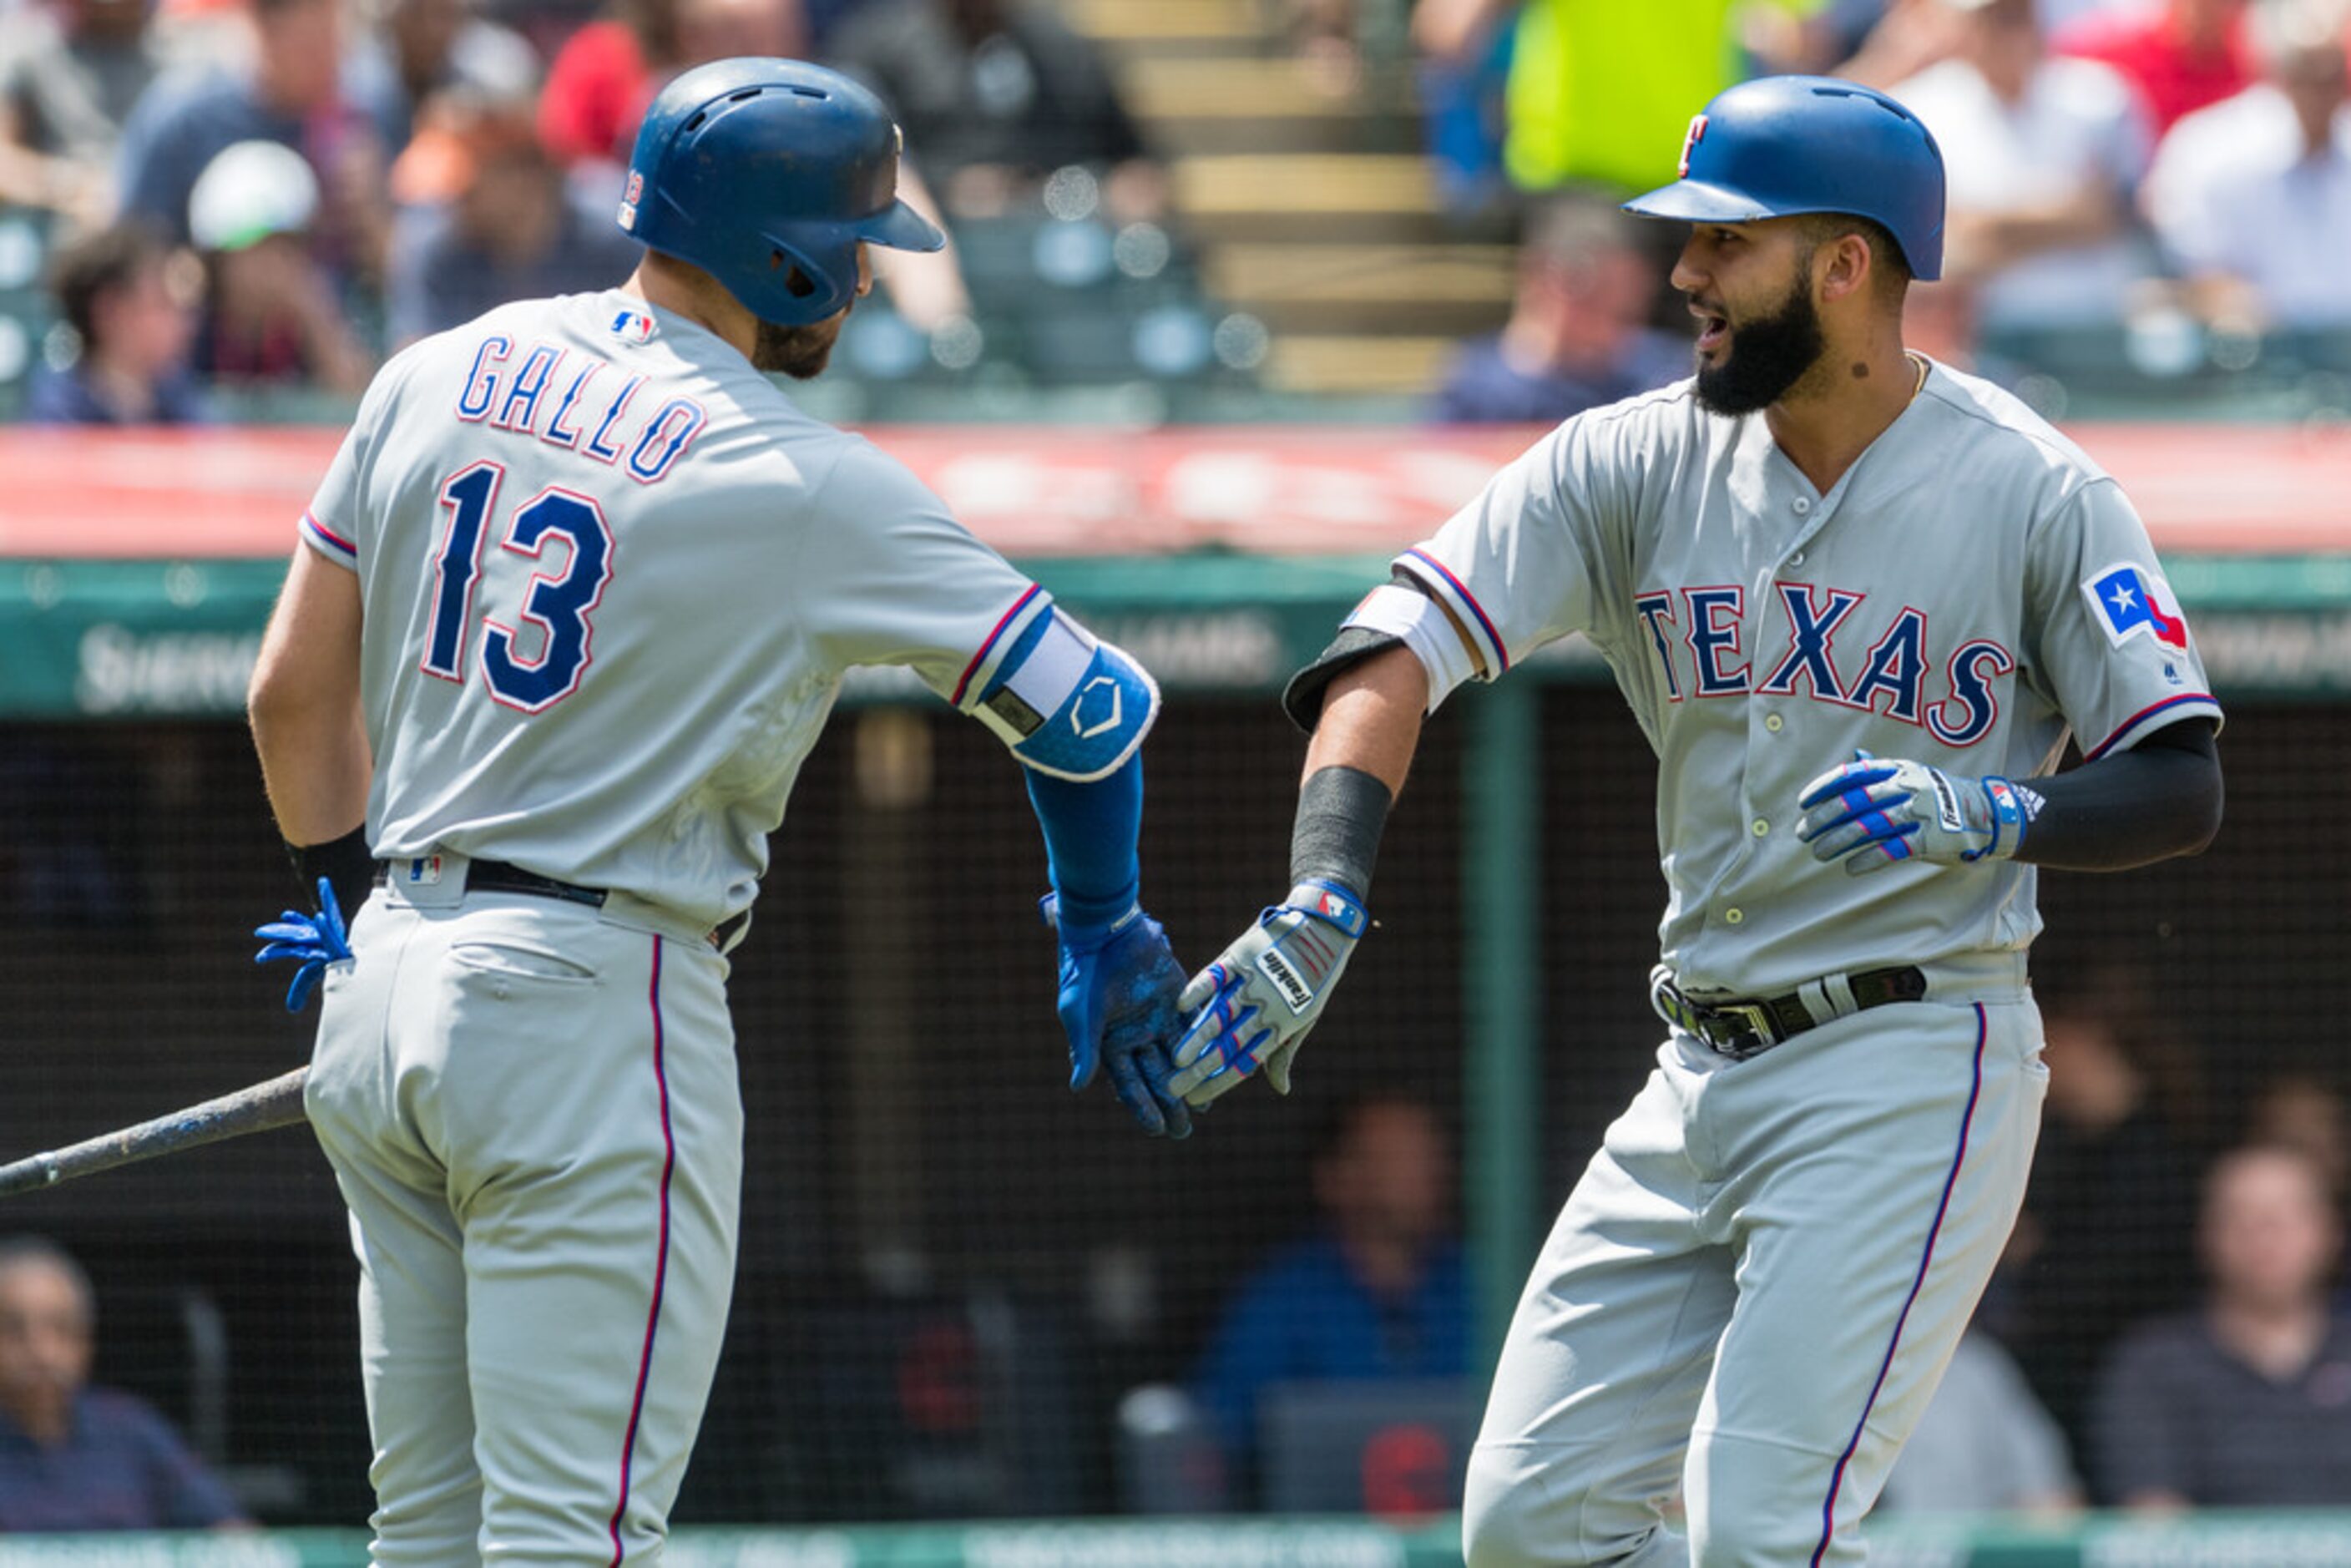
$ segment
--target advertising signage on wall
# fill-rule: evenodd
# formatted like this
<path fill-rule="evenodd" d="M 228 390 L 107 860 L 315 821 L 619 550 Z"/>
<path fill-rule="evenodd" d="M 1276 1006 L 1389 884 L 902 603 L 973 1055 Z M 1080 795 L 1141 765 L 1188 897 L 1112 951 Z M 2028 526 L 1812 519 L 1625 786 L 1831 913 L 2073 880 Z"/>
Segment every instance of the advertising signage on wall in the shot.
<path fill-rule="evenodd" d="M 1137 653 L 1171 691 L 1265 692 L 1315 653 L 1395 550 L 1425 535 L 1541 433 L 1530 430 L 1194 429 L 1142 432 L 925 428 L 874 432 L 977 532 L 1026 567 L 1101 631 Z M 0 716 L 234 715 L 309 489 L 340 438 L 335 431 L 275 430 L 180 434 L 36 432 L 0 429 L 0 460 L 13 477 L 0 498 Z M 2110 425 L 2072 432 L 2124 482 L 2141 509 L 2199 639 L 2210 674 L 2224 694 L 2321 695 L 2351 690 L 2351 435 L 2271 427 Z M 1527 664 L 1549 679 L 1605 678 L 1595 651 L 1571 642 Z M 897 695 L 887 681 L 854 679 L 845 692 L 852 701 Z"/>

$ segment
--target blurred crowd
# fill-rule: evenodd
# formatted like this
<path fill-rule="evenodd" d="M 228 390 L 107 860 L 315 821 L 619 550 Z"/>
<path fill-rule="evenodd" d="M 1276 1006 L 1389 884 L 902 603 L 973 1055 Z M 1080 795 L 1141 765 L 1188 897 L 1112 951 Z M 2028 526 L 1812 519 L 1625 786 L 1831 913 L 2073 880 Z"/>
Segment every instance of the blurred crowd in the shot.
<path fill-rule="evenodd" d="M 914 199 L 959 236 L 948 256 L 886 257 L 882 283 L 895 328 L 868 334 L 850 362 L 972 364 L 999 250 L 1013 246 L 1007 308 L 1058 275 L 1158 277 L 1185 249 L 1169 232 L 1171 180 L 1122 98 L 1119 74 L 1052 0 L 0 0 L 0 209 L 41 219 L 50 332 L 25 412 L 51 422 L 166 423 L 204 418 L 229 394 L 297 387 L 350 398 L 389 351 L 513 297 L 610 286 L 627 275 L 633 248 L 611 224 L 632 127 L 657 88 L 684 67 L 733 53 L 820 57 L 875 87 L 905 126 Z M 2336 262 L 2351 237 L 2350 0 L 1289 0 L 1283 14 L 1311 79 L 1363 100 L 1366 57 L 1392 55 L 1405 71 L 1441 201 L 1465 234 L 1513 233 L 1521 255 L 1508 324 L 1462 346 L 1428 409 L 1442 421 L 1551 421 L 1686 373 L 1679 308 L 1664 286 L 1671 235 L 1614 216 L 1616 199 L 1669 179 L 1689 111 L 1745 74 L 1834 72 L 1893 91 L 1935 130 L 1950 169 L 1947 277 L 1914 291 L 1910 329 L 1917 347 L 2013 384 L 2050 360 L 2117 345 L 2136 373 L 2175 376 L 2292 340 L 2338 371 L 2351 369 L 2351 277 Z M 1067 308 L 1028 328 L 1040 355 L 1088 363 L 1087 333 L 1133 336 L 1127 374 L 1184 374 L 1209 359 L 1204 319 L 1141 322 L 1142 306 L 1107 319 Z M 1087 218 L 1048 246 L 1006 218 Z"/>
<path fill-rule="evenodd" d="M 43 1238 L 24 1235 L 0 1240 L 0 1533 L 172 1529 L 236 1529 L 249 1526 L 238 1505 L 164 1416 L 137 1396 L 90 1381 L 96 1349 L 98 1295 L 78 1260 Z"/>
<path fill-rule="evenodd" d="M 0 206 L 42 215 L 49 290 L 65 334 L 52 336 L 27 401 L 31 418 L 81 423 L 171 423 L 206 418 L 215 392 L 291 388 L 352 397 L 389 352 L 510 298 L 610 287 L 626 278 L 638 252 L 613 221 L 636 123 L 664 82 L 695 63 L 746 53 L 822 58 L 883 92 L 907 131 L 909 199 L 962 225 L 1011 214 L 1100 214 L 1123 231 L 1161 216 L 1165 188 L 1096 52 L 1045 5 L 970 0 L 618 0 L 605 10 L 560 0 L 0 0 Z M 888 301 L 914 334 L 953 337 L 973 307 L 957 256 L 891 255 L 881 263 Z"/>
<path fill-rule="evenodd" d="M 2189 1508 L 2336 1506 L 2351 1500 L 2351 1296 L 2344 1292 L 2342 1212 L 2351 1172 L 2351 1123 L 2341 1087 L 2322 1070 L 2274 1071 L 2230 1108 L 2213 1093 L 2200 1052 L 2152 1004 L 2149 976 L 2122 966 L 2037 969 L 2049 1079 L 2042 1136 L 2022 1214 L 1967 1340 L 1886 1490 L 1887 1509 L 2069 1511 L 2086 1502 L 2159 1513 Z"/>
<path fill-rule="evenodd" d="M 1563 417 L 1633 382 L 1656 385 L 1646 329 L 1672 315 L 1655 235 L 1564 242 L 1553 208 L 1583 209 L 1587 237 L 1613 201 L 1672 179 L 1683 110 L 1745 75 L 1778 70 L 1836 74 L 1886 90 L 1917 111 L 1938 139 L 1949 174 L 1945 277 L 1912 289 L 1907 333 L 1923 351 L 2015 385 L 2042 365 L 2108 352 L 2142 377 L 2184 376 L 2207 362 L 2249 364 L 2265 342 L 2282 343 L 2338 372 L 2351 363 L 2351 277 L 2336 264 L 2351 236 L 2351 6 L 2335 0 L 1692 0 L 1621 7 L 1594 0 L 1424 0 L 1411 13 L 1432 152 L 1458 211 L 1501 204 L 1530 213 L 1516 308 L 1499 338 L 1465 348 L 1436 410 L 1453 418 Z M 1646 246 L 1647 286 L 1609 287 L 1618 254 Z"/>

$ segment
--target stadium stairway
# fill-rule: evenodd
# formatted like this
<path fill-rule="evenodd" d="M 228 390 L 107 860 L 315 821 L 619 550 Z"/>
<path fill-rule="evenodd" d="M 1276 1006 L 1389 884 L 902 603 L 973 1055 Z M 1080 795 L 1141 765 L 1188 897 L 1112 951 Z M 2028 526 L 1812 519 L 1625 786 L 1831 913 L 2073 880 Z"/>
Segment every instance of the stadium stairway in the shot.
<path fill-rule="evenodd" d="M 1498 327 L 1508 312 L 1513 277 L 1512 250 L 1492 224 L 1465 225 L 1447 215 L 1420 146 L 1408 64 L 1374 61 L 1343 81 L 1301 57 L 1270 0 L 1061 0 L 1065 16 L 1110 56 L 1131 110 L 1170 167 L 1177 211 L 1208 289 L 1222 305 L 1259 317 L 1271 335 L 1263 377 L 1272 390 L 1303 393 L 1414 394 L 1430 388 L 1458 339 Z"/>

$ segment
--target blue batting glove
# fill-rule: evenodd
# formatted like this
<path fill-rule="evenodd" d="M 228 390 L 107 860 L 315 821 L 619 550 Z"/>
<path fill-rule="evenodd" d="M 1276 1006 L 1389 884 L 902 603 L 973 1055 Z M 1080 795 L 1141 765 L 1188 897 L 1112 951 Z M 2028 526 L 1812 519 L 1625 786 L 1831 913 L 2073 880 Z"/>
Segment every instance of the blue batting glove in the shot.
<path fill-rule="evenodd" d="M 1190 1113 L 1181 1095 L 1166 1086 L 1173 1071 L 1170 1049 L 1181 1025 L 1176 1003 L 1186 979 L 1159 924 L 1135 905 L 1107 926 L 1077 926 L 1060 920 L 1058 898 L 1049 894 L 1040 903 L 1040 913 L 1061 940 L 1057 1010 L 1068 1038 L 1073 1092 L 1086 1088 L 1106 1063 L 1115 1095 L 1148 1134 L 1184 1138 L 1191 1132 Z"/>
<path fill-rule="evenodd" d="M 1960 864 L 2014 856 L 2022 841 L 2029 821 L 2023 792 L 2005 778 L 1959 776 L 1915 761 L 1876 758 L 1859 751 L 1856 760 L 1822 774 L 1806 786 L 1797 803 L 1805 812 L 1798 834 L 1823 863 L 1842 859 L 1849 874 L 1864 874 L 1908 859 L 1937 864 Z"/>
<path fill-rule="evenodd" d="M 322 876 L 317 881 L 321 908 L 314 916 L 289 910 L 282 913 L 278 921 L 256 928 L 253 934 L 268 943 L 255 956 L 256 964 L 284 959 L 298 962 L 285 1000 L 288 1012 L 301 1012 L 329 964 L 352 959 L 346 926 L 329 880 Z"/>

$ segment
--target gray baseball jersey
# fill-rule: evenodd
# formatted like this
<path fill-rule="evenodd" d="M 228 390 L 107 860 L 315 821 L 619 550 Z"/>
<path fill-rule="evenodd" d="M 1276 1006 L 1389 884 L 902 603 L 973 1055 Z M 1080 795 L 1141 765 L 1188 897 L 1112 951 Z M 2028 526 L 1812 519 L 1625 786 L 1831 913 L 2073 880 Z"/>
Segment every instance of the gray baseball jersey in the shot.
<path fill-rule="evenodd" d="M 1970 774 L 2026 779 L 2056 764 L 2070 730 L 2095 758 L 2185 716 L 2220 715 L 2141 522 L 2118 486 L 2074 444 L 2003 391 L 1938 365 L 1911 405 L 1824 496 L 1779 450 L 1763 421 L 1707 415 L 1686 383 L 1572 419 L 1499 473 L 1479 497 L 1396 564 L 1457 612 L 1491 679 L 1545 643 L 1581 631 L 1599 646 L 1661 761 L 1657 828 L 1669 897 L 1661 929 L 1663 956 L 1687 989 L 1771 996 L 1822 974 L 2027 944 L 2038 930 L 2032 866 L 1912 867 L 1862 879 L 1815 861 L 1795 834 L 1802 786 L 1861 748 Z"/>
<path fill-rule="evenodd" d="M 378 1507 L 371 1562 L 434 1568 L 477 1561 L 656 1563 L 714 1374 L 734 1274 L 743 1124 L 716 924 L 749 904 L 792 783 L 851 665 L 903 664 L 966 711 L 1048 605 L 1043 592 L 952 521 L 935 497 L 872 445 L 805 417 L 735 349 L 684 318 L 617 292 L 517 303 L 410 349 L 378 375 L 301 528 L 310 549 L 357 571 L 361 599 L 360 706 L 373 756 L 370 841 L 394 873 L 351 923 L 352 962 L 328 974 L 307 1108 L 352 1216 Z M 576 885 L 556 897 L 483 861 Z M 1061 650 L 1065 687 L 1092 644 L 1074 637 Z"/>
<path fill-rule="evenodd" d="M 378 375 L 302 526 L 314 549 L 359 571 L 364 598 L 363 706 L 376 767 L 368 815 L 374 851 L 388 860 L 450 851 L 645 899 L 706 927 L 749 905 L 795 775 L 823 727 L 843 672 L 855 664 L 910 664 L 932 689 L 968 710 L 999 653 L 1049 601 L 1032 583 L 961 528 L 910 472 L 863 440 L 807 417 L 747 361 L 696 324 L 616 291 L 517 303 L 410 348 Z"/>
<path fill-rule="evenodd" d="M 1577 417 L 1538 444 L 1398 566 L 1450 611 L 1469 648 L 1414 604 L 1374 594 L 1356 618 L 1400 633 L 1430 670 L 1433 702 L 1476 664 L 1491 679 L 1547 642 L 1580 631 L 1601 648 L 1659 758 L 1658 837 L 1669 896 L 1661 933 L 1666 963 L 1685 989 L 1732 999 L 1798 995 L 1813 1026 L 1740 1060 L 1672 1027 L 1646 1086 L 1614 1124 L 1560 1213 L 1513 1317 L 1465 1485 L 1465 1545 L 1471 1568 L 1604 1562 L 1638 1568 L 1738 1563 L 1858 1564 L 1864 1552 L 1855 1529 L 1932 1393 L 2010 1231 L 2023 1191 L 2046 1078 L 2022 953 L 2037 929 L 2032 867 L 2010 862 L 1898 865 L 1865 878 L 1815 861 L 1795 834 L 1804 785 L 1856 751 L 2023 779 L 2055 764 L 2070 731 L 2097 758 L 2184 717 L 2220 716 L 2141 524 L 2111 478 L 2021 403 L 1982 382 L 1935 366 L 1908 406 L 1824 495 L 1781 453 L 1764 419 L 1708 415 L 1687 383 Z M 1854 972 L 1915 968 L 1924 992 L 1904 1005 L 1857 1005 Z M 1678 1527 L 1657 1505 L 1676 1494 L 1686 1505 Z"/>

